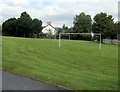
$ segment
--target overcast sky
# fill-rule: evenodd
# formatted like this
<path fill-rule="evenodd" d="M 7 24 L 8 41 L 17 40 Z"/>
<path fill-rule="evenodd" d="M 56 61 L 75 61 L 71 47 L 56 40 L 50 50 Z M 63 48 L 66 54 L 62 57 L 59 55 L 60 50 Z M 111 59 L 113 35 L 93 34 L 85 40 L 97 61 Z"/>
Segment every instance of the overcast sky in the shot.
<path fill-rule="evenodd" d="M 37 18 L 43 21 L 43 26 L 46 25 L 47 22 L 51 21 L 53 26 L 57 27 L 61 27 L 64 23 L 65 24 L 70 27 L 71 26 L 73 25 L 73 20 L 74 16 L 82 12 L 86 12 L 84 13 L 91 15 L 92 19 L 97 13 L 104 12 L 110 14 L 108 15 L 113 15 L 114 21 L 117 21 L 118 19 L 118 1 L 120 0 L 0 0 L 0 24 L 6 20 L 6 19 L 14 17 L 18 18 L 22 12 L 26 11 L 32 18 Z"/>

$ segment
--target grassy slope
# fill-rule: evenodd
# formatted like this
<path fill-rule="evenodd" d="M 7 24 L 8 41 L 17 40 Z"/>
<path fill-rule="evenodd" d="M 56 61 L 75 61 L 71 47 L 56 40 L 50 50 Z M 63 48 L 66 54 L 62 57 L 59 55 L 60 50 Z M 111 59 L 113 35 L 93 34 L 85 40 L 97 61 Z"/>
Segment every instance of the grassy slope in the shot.
<path fill-rule="evenodd" d="M 58 49 L 58 40 L 37 39 L 33 39 L 27 38 L 29 39 L 19 38 L 10 38 L 4 37 L 3 40 L 3 69 L 14 72 L 24 75 L 30 76 L 35 78 L 53 83 L 55 83 L 66 87 L 74 89 L 85 90 L 90 89 L 88 90 L 106 89 L 108 90 L 113 89 L 117 89 L 117 75 L 118 77 L 117 71 L 118 67 L 117 52 L 117 46 L 113 45 L 107 45 L 103 44 L 102 46 L 102 50 L 98 50 L 98 44 L 96 43 L 84 41 L 76 41 L 62 40 L 62 47 Z"/>

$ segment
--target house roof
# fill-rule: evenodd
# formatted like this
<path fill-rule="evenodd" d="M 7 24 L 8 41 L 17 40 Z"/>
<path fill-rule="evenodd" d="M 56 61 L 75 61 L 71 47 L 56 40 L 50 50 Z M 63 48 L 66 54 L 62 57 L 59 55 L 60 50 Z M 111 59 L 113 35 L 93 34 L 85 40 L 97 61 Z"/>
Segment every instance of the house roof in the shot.
<path fill-rule="evenodd" d="M 51 25 L 51 24 L 47 24 L 47 26 L 43 26 L 43 28 L 47 28 L 45 27 L 50 26 L 55 29 L 56 28 Z"/>

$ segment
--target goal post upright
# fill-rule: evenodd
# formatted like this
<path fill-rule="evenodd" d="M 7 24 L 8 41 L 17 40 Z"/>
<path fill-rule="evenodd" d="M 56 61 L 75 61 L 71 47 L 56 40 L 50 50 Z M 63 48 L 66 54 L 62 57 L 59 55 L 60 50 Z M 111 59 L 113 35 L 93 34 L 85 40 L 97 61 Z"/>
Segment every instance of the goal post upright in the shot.
<path fill-rule="evenodd" d="M 101 34 L 99 32 L 100 38 L 100 42 L 99 49 L 101 49 Z"/>
<path fill-rule="evenodd" d="M 61 33 L 59 33 L 59 49 L 61 46 Z"/>
<path fill-rule="evenodd" d="M 59 49 L 61 46 L 61 35 L 64 34 L 69 34 L 69 41 L 70 39 L 70 35 L 73 34 L 83 34 L 81 35 L 87 34 L 92 35 L 92 37 L 95 35 L 99 35 L 100 36 L 99 49 L 101 49 L 101 34 L 99 33 L 59 33 Z"/>
<path fill-rule="evenodd" d="M 70 33 L 69 35 L 69 41 L 70 39 Z"/>

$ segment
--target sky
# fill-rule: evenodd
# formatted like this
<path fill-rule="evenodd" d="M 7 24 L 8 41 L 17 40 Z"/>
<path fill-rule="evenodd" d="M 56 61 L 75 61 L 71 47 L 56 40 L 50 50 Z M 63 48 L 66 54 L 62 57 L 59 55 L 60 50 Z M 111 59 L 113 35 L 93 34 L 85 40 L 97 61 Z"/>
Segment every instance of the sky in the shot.
<path fill-rule="evenodd" d="M 6 20 L 10 18 L 16 17 L 16 18 L 20 17 L 20 14 L 25 11 L 33 18 L 37 18 L 43 21 L 43 26 L 44 26 L 48 23 L 46 22 L 51 22 L 54 27 L 62 27 L 63 23 L 64 24 L 69 27 L 73 26 L 73 22 L 75 15 L 77 15 L 83 12 L 86 14 L 91 15 L 92 20 L 93 18 L 97 13 L 104 12 L 108 14 L 113 16 L 115 22 L 116 21 L 118 20 L 118 4 L 119 0 L 0 0 L 0 24 L 1 24 Z"/>

